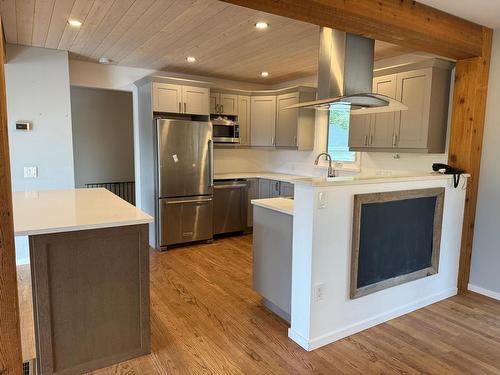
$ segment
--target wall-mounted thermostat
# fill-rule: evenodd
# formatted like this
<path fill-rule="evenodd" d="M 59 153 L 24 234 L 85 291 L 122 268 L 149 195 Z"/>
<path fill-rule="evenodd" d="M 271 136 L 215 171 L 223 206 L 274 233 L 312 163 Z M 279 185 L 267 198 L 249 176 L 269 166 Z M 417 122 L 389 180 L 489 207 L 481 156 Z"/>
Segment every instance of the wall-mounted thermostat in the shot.
<path fill-rule="evenodd" d="M 32 129 L 32 124 L 31 122 L 21 121 L 17 121 L 16 124 L 16 130 L 31 131 Z"/>

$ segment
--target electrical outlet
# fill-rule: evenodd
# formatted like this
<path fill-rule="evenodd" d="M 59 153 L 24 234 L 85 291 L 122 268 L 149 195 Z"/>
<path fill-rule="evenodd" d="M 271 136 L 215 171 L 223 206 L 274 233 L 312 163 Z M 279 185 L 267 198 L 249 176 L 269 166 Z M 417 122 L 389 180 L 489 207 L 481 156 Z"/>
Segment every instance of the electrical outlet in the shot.
<path fill-rule="evenodd" d="M 24 178 L 37 178 L 38 176 L 38 168 L 35 166 L 31 166 L 29 167 L 24 167 Z"/>
<path fill-rule="evenodd" d="M 316 284 L 314 288 L 314 300 L 317 302 L 321 301 L 324 299 L 325 289 L 325 284 L 323 283 L 319 283 L 321 284 Z"/>
<path fill-rule="evenodd" d="M 318 205 L 319 209 L 326 209 L 327 207 L 327 193 L 325 192 L 319 192 L 318 195 Z"/>

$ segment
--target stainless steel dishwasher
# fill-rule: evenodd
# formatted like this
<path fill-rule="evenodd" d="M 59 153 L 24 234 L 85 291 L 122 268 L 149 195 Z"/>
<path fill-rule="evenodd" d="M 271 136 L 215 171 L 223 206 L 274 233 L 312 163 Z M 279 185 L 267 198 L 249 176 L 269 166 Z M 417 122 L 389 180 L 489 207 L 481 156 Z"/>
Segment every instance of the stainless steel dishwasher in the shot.
<path fill-rule="evenodd" d="M 228 233 L 243 231 L 247 230 L 247 202 L 248 186 L 246 180 L 219 180 L 214 183 L 213 209 L 214 215 L 214 235 Z"/>

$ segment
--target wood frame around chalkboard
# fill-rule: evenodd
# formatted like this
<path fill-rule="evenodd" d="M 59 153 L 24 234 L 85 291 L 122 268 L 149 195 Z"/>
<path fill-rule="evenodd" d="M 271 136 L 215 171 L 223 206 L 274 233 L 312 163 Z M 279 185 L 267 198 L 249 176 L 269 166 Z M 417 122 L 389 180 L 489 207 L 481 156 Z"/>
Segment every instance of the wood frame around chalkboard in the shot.
<path fill-rule="evenodd" d="M 359 194 L 354 196 L 353 226 L 352 235 L 351 267 L 350 288 L 350 298 L 354 299 L 385 289 L 432 275 L 438 273 L 442 226 L 443 211 L 445 192 L 445 188 L 431 188 L 427 189 L 422 189 L 364 194 Z M 411 273 L 395 277 L 359 288 L 357 287 L 359 252 L 361 224 L 361 211 L 363 204 L 374 203 L 379 203 L 419 198 L 425 198 L 427 197 L 436 197 L 436 203 L 434 219 L 433 241 L 433 245 L 431 261 L 431 266 Z"/>

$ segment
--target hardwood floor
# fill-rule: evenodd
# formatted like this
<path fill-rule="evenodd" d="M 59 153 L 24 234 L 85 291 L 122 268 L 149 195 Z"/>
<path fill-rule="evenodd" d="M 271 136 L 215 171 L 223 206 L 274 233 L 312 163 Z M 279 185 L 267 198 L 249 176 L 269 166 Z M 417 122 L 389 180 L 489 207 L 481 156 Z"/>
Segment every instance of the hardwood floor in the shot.
<path fill-rule="evenodd" d="M 251 236 L 225 238 L 210 244 L 177 249 L 162 253 L 151 251 L 151 306 L 152 354 L 94 372 L 93 375 L 140 374 L 397 374 L 500 374 L 500 302 L 472 293 L 466 296 L 457 296 L 349 337 L 312 352 L 306 352 L 287 337 L 287 324 L 261 305 L 259 296 L 251 288 Z"/>

